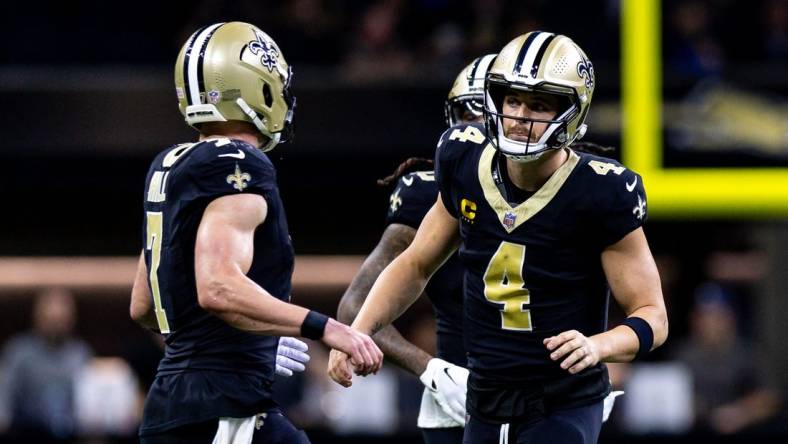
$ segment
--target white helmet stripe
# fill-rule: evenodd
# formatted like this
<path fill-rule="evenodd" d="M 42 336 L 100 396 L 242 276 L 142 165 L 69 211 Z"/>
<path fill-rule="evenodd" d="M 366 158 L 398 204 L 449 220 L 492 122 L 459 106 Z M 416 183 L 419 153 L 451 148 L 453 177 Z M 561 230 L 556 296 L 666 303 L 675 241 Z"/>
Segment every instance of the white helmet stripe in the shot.
<path fill-rule="evenodd" d="M 186 95 L 187 105 L 194 105 L 191 102 L 191 95 L 189 90 L 188 75 L 188 63 L 195 37 L 206 27 L 203 27 L 191 35 L 187 42 L 185 46 L 184 53 L 184 57 L 182 71 L 184 86 L 186 91 Z"/>
<path fill-rule="evenodd" d="M 534 60 L 533 65 L 531 69 L 531 76 L 535 78 L 538 74 L 539 67 L 546 51 L 552 42 L 556 37 L 556 35 L 551 35 L 545 40 L 539 49 Z"/>
<path fill-rule="evenodd" d="M 199 55 L 204 51 L 204 47 L 207 42 L 208 38 L 216 28 L 224 23 L 216 23 L 202 30 L 194 39 L 190 54 L 188 55 L 186 79 L 188 83 L 188 90 L 191 96 L 191 103 L 194 105 L 201 104 L 198 75 L 198 67 Z"/>
<path fill-rule="evenodd" d="M 524 77 L 529 75 L 537 55 L 540 51 L 540 49 L 546 40 L 554 35 L 553 33 L 540 32 L 529 47 L 519 71 L 517 74 Z"/>
<path fill-rule="evenodd" d="M 483 90 L 486 74 L 489 68 L 496 56 L 496 54 L 489 54 L 482 57 L 479 62 L 475 70 L 472 80 L 472 84 L 470 85 L 470 89 L 478 88 L 479 92 Z"/>

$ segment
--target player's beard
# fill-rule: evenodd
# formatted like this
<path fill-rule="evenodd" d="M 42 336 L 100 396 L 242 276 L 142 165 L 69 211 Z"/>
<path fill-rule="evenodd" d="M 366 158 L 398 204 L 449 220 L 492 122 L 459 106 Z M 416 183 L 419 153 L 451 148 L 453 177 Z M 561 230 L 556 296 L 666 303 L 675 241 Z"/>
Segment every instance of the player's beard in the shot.
<path fill-rule="evenodd" d="M 533 137 L 537 133 L 536 128 L 533 128 L 534 123 L 523 123 L 525 122 L 511 126 L 508 130 L 505 135 L 508 138 L 515 141 L 523 143 L 537 143 L 540 137 Z M 541 137 L 541 134 L 537 135 Z M 542 134 L 544 131 L 541 131 Z"/>

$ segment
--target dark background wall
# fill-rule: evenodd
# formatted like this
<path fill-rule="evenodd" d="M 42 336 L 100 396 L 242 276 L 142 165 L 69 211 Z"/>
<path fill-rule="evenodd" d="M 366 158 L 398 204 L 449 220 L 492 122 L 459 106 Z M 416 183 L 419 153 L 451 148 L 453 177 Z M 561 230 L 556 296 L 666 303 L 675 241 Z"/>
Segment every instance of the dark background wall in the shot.
<path fill-rule="evenodd" d="M 536 28 L 568 34 L 585 49 L 595 66 L 597 84 L 587 140 L 619 147 L 621 126 L 627 122 L 620 109 L 619 2 L 602 0 L 579 2 L 475 0 L 206 1 L 46 2 L 6 2 L 0 20 L 0 192 L 3 202 L 0 226 L 0 256 L 19 257 L 132 256 L 139 253 L 143 181 L 149 163 L 160 149 L 197 138 L 177 111 L 171 68 L 180 45 L 196 28 L 216 21 L 243 20 L 257 24 L 276 39 L 295 71 L 294 89 L 298 99 L 295 143 L 281 146 L 269 154 L 278 170 L 280 186 L 297 254 L 365 255 L 381 236 L 390 190 L 374 184 L 409 156 L 432 157 L 435 143 L 445 127 L 442 105 L 455 74 L 476 56 L 498 50 L 511 38 Z M 687 130 L 700 118 L 680 112 L 686 104 L 702 103 L 709 90 L 732 89 L 760 100 L 747 121 L 721 119 L 722 126 L 749 125 L 763 115 L 788 117 L 785 98 L 788 94 L 788 7 L 784 0 L 728 1 L 664 1 L 661 8 L 666 165 L 671 166 L 788 166 L 788 145 L 766 150 L 754 143 L 700 150 L 686 143 Z M 694 292 L 702 282 L 723 282 L 734 293 L 742 334 L 772 351 L 771 365 L 784 389 L 788 382 L 784 321 L 786 228 L 784 220 L 710 219 L 701 217 L 677 220 L 655 217 L 644 228 L 661 271 L 671 322 L 671 341 L 650 359 L 664 363 L 688 332 Z M 127 288 L 77 289 L 79 320 L 75 333 L 87 339 L 99 355 L 121 355 L 134 364 L 143 382 L 149 380 L 156 356 L 152 340 L 127 318 Z M 23 288 L 0 288 L 0 341 L 26 329 L 36 285 Z M 342 291 L 294 290 L 294 301 L 332 313 Z M 637 437 L 607 433 L 604 442 L 696 442 L 701 436 Z M 408 332 L 430 311 L 424 303 L 403 325 Z M 394 439 L 409 443 L 416 435 L 410 422 Z M 314 428 L 314 442 L 333 442 L 334 434 Z M 774 427 L 767 438 L 779 443 L 785 428 Z M 753 437 L 744 433 L 729 442 L 743 442 Z M 346 437 L 364 443 L 368 437 Z"/>

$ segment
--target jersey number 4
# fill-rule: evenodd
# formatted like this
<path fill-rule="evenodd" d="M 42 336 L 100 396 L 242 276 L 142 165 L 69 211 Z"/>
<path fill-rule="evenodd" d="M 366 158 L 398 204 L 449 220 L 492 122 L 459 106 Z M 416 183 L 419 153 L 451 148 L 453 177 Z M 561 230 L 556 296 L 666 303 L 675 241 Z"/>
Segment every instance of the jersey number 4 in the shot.
<path fill-rule="evenodd" d="M 485 137 L 480 130 L 472 126 L 468 126 L 462 132 L 458 129 L 454 129 L 448 138 L 451 140 L 457 140 L 464 143 L 465 142 L 470 141 L 477 144 L 483 144 L 485 141 Z"/>
<path fill-rule="evenodd" d="M 525 255 L 525 246 L 503 241 L 491 259 L 483 278 L 485 286 L 484 291 L 485 298 L 491 302 L 502 305 L 501 314 L 502 330 L 531 331 L 532 327 L 530 310 L 524 307 L 530 303 L 530 292 L 525 286 L 522 272 Z"/>
<path fill-rule="evenodd" d="M 622 166 L 618 166 L 612 163 L 597 161 L 599 160 L 591 160 L 588 164 L 596 173 L 603 176 L 607 174 L 612 171 L 616 175 L 620 175 L 624 172 L 626 168 Z"/>

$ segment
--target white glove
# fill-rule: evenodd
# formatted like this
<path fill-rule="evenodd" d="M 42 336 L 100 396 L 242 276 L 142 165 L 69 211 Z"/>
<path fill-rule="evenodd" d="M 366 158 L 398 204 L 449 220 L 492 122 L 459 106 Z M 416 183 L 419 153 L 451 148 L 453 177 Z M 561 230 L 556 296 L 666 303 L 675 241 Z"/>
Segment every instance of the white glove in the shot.
<path fill-rule="evenodd" d="M 461 425 L 465 425 L 466 407 L 467 381 L 469 373 L 467 369 L 455 365 L 438 358 L 434 358 L 429 361 L 426 369 L 420 377 L 421 382 L 426 386 L 444 412 Z"/>
<path fill-rule="evenodd" d="M 303 372 L 305 369 L 305 364 L 310 361 L 310 356 L 306 353 L 308 350 L 308 345 L 304 342 L 292 337 L 281 337 L 278 346 L 276 360 L 276 367 L 275 371 L 277 375 L 287 377 L 293 376 L 293 372 Z"/>
<path fill-rule="evenodd" d="M 613 391 L 604 399 L 603 410 L 603 418 L 602 422 L 606 422 L 608 419 L 612 411 L 615 402 L 615 398 L 626 393 L 623 391 Z"/>

